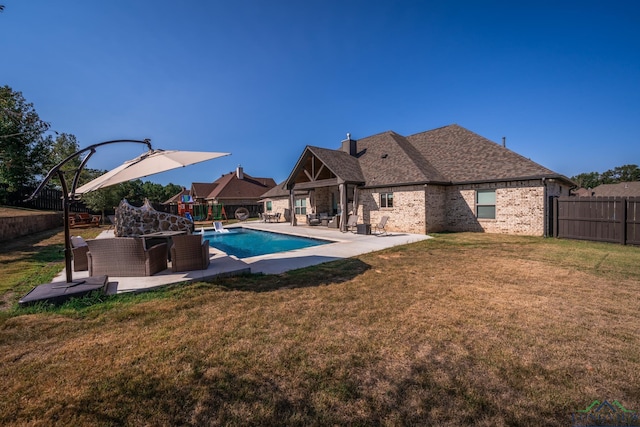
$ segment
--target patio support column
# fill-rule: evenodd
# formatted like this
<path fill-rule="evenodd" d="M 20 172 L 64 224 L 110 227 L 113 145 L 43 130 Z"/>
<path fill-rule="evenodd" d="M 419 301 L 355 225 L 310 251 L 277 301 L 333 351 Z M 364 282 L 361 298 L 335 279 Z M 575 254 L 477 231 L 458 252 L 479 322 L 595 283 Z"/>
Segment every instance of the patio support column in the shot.
<path fill-rule="evenodd" d="M 345 233 L 346 230 L 346 225 L 348 216 L 347 209 L 347 191 L 345 182 L 339 182 L 340 204 L 341 209 L 340 220 L 340 230 Z"/>
<path fill-rule="evenodd" d="M 291 226 L 295 226 L 296 224 L 295 209 L 295 202 L 294 189 L 292 188 L 288 191 L 290 191 L 289 203 L 290 203 L 291 222 Z"/>

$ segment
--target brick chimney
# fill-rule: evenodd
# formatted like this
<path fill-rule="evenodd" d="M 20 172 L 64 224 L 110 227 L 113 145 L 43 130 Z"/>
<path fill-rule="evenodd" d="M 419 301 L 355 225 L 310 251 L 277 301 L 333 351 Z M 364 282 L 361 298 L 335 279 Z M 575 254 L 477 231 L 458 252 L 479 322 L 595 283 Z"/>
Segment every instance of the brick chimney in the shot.
<path fill-rule="evenodd" d="M 347 139 L 343 140 L 341 144 L 341 151 L 343 151 L 348 153 L 352 156 L 356 156 L 357 154 L 357 141 L 352 139 L 350 133 L 347 133 Z"/>

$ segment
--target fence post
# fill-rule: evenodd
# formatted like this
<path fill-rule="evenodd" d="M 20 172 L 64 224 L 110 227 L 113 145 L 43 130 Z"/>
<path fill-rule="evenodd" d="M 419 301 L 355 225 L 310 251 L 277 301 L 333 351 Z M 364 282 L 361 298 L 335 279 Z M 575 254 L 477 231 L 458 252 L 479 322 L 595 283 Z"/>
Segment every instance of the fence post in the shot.
<path fill-rule="evenodd" d="M 553 229 L 551 234 L 552 236 L 557 238 L 558 236 L 559 231 L 558 230 L 559 226 L 558 211 L 559 201 L 557 197 L 553 197 L 552 215 L 552 219 L 551 223 Z"/>
<path fill-rule="evenodd" d="M 628 210 L 627 208 L 629 201 L 628 197 L 627 199 L 623 199 L 621 204 L 622 206 L 622 214 L 621 239 L 621 243 L 622 245 L 626 245 L 627 239 L 627 220 Z"/>

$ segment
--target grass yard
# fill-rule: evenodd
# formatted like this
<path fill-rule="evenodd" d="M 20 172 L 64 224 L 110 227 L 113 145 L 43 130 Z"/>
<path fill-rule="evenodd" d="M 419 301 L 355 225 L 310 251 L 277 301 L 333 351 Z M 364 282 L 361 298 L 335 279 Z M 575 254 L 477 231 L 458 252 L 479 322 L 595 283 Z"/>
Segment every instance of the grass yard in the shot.
<path fill-rule="evenodd" d="M 87 307 L 77 304 L 53 310 L 22 311 L 7 304 L 0 315 L 0 424 L 39 426 L 62 425 L 481 425 L 572 425 L 572 414 L 596 401 L 617 401 L 629 410 L 640 411 L 640 248 L 553 239 L 463 233 L 436 235 L 435 239 L 279 275 L 247 275 L 135 295 L 117 296 Z M 11 262 L 0 267 L 0 271 L 11 268 Z M 36 249 L 25 258 L 37 257 Z"/>

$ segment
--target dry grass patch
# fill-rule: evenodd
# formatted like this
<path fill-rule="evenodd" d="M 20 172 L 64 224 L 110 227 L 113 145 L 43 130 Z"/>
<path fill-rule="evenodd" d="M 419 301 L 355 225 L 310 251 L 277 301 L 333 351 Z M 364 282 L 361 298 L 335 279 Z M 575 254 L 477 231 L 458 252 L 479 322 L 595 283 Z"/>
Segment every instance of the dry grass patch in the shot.
<path fill-rule="evenodd" d="M 275 276 L 252 275 L 169 289 L 151 300 L 120 299 L 107 307 L 8 317 L 0 323 L 0 423 L 16 425 L 225 425 L 232 424 L 289 425 L 361 424 L 480 425 L 569 425 L 571 413 L 596 400 L 617 399 L 628 408 L 640 410 L 639 304 L 639 249 L 575 242 L 479 234 L 450 234 L 424 242 Z"/>
<path fill-rule="evenodd" d="M 21 296 L 27 292 L 34 286 L 48 282 L 64 268 L 64 234 L 61 228 L 36 233 L 8 241 L 0 242 L 0 259 L 2 279 L 0 283 L 0 310 L 7 310 Z M 71 230 L 74 235 L 80 235 L 87 239 L 96 237 L 102 230 L 101 228 Z"/>

